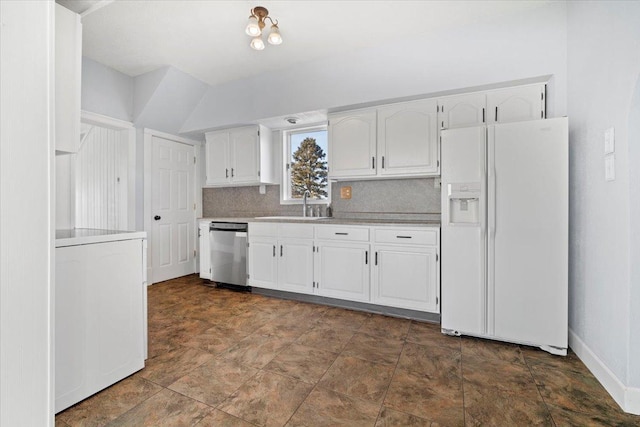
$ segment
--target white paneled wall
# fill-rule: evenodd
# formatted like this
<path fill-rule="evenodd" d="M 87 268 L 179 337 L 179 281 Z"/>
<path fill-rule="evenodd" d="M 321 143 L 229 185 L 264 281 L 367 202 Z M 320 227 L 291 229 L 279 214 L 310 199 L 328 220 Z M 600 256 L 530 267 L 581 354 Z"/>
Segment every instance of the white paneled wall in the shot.
<path fill-rule="evenodd" d="M 134 178 L 129 176 L 130 151 L 129 136 L 129 130 L 117 130 L 95 125 L 83 125 L 83 132 L 81 145 L 76 158 L 76 172 L 75 176 L 76 188 L 76 210 L 75 227 L 80 228 L 90 228 L 120 230 L 125 230 L 129 228 L 128 219 L 128 209 L 129 181 Z"/>

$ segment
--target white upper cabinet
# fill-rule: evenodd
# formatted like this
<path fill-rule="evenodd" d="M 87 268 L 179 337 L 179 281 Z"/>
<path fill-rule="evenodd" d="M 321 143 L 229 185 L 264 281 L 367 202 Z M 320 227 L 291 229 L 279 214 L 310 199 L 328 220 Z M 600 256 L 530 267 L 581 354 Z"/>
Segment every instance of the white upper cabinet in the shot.
<path fill-rule="evenodd" d="M 227 132 L 221 132 L 217 133 L 206 133 L 206 185 L 224 185 L 230 182 L 230 176 L 229 133 Z"/>
<path fill-rule="evenodd" d="M 55 138 L 56 154 L 77 153 L 80 137 L 81 83 L 82 28 L 79 15 L 56 3 L 55 8 Z"/>
<path fill-rule="evenodd" d="M 238 128 L 228 129 L 206 133 L 206 186 L 231 186 L 250 185 L 276 182 L 275 169 L 273 165 L 274 150 L 271 141 L 271 131 L 262 126 L 249 126 Z"/>
<path fill-rule="evenodd" d="M 439 169 L 437 135 L 437 103 L 435 99 L 429 99 L 402 103 L 371 109 L 331 114 L 329 118 L 329 177 L 335 179 L 417 176 L 438 175 Z"/>
<path fill-rule="evenodd" d="M 373 109 L 334 114 L 330 115 L 328 128 L 329 148 L 328 152 L 329 160 L 329 176 L 334 177 L 364 177 L 376 175 L 376 111 Z"/>
<path fill-rule="evenodd" d="M 437 115 L 437 101 L 433 99 L 422 100 L 397 104 L 378 108 L 378 159 L 380 163 L 379 174 L 384 176 L 413 175 L 431 175 L 439 173 Z"/>
<path fill-rule="evenodd" d="M 442 98 L 438 100 L 439 109 L 438 122 L 439 129 L 447 129 L 483 125 L 486 120 L 486 93 L 472 93 Z"/>
<path fill-rule="evenodd" d="M 231 178 L 233 183 L 254 183 L 260 180 L 260 167 L 259 160 L 260 154 L 259 138 L 254 127 L 240 129 L 230 133 L 230 142 L 229 146 L 230 150 L 231 166 Z"/>
<path fill-rule="evenodd" d="M 546 117 L 545 104 L 545 84 L 536 84 L 538 85 L 521 86 L 491 91 L 487 93 L 487 123 L 502 123 L 542 119 Z"/>

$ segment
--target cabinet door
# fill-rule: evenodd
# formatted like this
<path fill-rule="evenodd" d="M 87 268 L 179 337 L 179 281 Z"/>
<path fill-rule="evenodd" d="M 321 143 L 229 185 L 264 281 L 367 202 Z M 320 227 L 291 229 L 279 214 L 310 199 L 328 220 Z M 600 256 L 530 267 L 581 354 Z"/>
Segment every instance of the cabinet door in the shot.
<path fill-rule="evenodd" d="M 370 253 L 368 244 L 358 244 L 342 242 L 318 242 L 316 246 L 315 264 L 316 272 L 315 276 L 316 288 L 316 293 L 323 296 L 355 301 L 369 302 L 370 290 Z"/>
<path fill-rule="evenodd" d="M 79 15 L 58 4 L 55 4 L 55 137 L 56 151 L 62 153 L 76 153 L 80 142 L 81 78 L 82 28 Z"/>
<path fill-rule="evenodd" d="M 198 232 L 199 240 L 199 274 L 200 278 L 207 279 L 211 280 L 212 276 L 211 263 L 211 258 L 209 234 L 209 222 L 203 222 L 199 224 L 199 234 Z"/>
<path fill-rule="evenodd" d="M 438 100 L 440 109 L 438 119 L 439 128 L 446 129 L 483 125 L 486 118 L 486 95 L 482 93 L 468 94 L 448 97 Z"/>
<path fill-rule="evenodd" d="M 436 261 L 437 253 L 436 247 L 410 247 L 386 245 L 378 245 L 374 247 L 373 287 L 372 302 L 377 304 L 429 312 L 438 313 L 439 309 L 438 299 L 439 285 L 438 262 Z"/>
<path fill-rule="evenodd" d="M 259 236 L 257 237 L 251 237 L 249 241 L 248 254 L 248 273 L 249 271 L 248 285 L 262 288 L 277 289 L 277 256 L 276 252 L 277 244 L 277 239 L 273 237 L 267 237 Z"/>
<path fill-rule="evenodd" d="M 545 118 L 545 84 L 517 87 L 491 91 L 487 93 L 488 123 L 502 123 L 532 120 L 537 120 Z"/>
<path fill-rule="evenodd" d="M 259 178 L 258 174 L 259 168 L 259 155 L 260 157 L 257 128 L 253 127 L 248 127 L 230 131 L 231 163 L 230 175 L 232 183 L 250 183 L 259 182 Z"/>
<path fill-rule="evenodd" d="M 278 288 L 282 290 L 309 294 L 313 293 L 313 241 L 305 239 L 280 239 L 278 249 Z"/>
<path fill-rule="evenodd" d="M 379 174 L 385 176 L 439 174 L 437 115 L 437 101 L 432 99 L 396 104 L 378 109 L 378 159 L 380 163 Z"/>
<path fill-rule="evenodd" d="M 206 133 L 206 185 L 214 185 L 225 184 L 230 181 L 229 150 L 229 132 Z"/>
<path fill-rule="evenodd" d="M 364 110 L 353 112 L 337 114 L 329 116 L 328 138 L 329 178 L 338 177 L 342 178 L 353 177 L 375 176 L 377 168 L 376 151 L 376 110 Z"/>

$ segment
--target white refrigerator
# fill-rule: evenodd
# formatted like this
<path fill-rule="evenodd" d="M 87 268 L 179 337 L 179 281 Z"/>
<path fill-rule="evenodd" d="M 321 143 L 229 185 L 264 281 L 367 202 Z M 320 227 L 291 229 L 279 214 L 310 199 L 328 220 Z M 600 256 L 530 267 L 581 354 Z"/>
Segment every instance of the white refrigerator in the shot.
<path fill-rule="evenodd" d="M 442 131 L 441 153 L 442 205 L 441 261 L 442 333 L 454 335 L 468 335 L 540 347 L 553 354 L 566 355 L 568 339 L 568 122 L 565 117 L 550 119 L 446 130 Z"/>

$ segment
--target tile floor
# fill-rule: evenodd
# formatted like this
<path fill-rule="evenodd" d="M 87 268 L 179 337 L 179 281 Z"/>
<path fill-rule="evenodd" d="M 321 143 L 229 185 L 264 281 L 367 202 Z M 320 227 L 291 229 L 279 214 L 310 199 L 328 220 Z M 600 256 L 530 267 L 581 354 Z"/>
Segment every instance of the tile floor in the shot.
<path fill-rule="evenodd" d="M 69 426 L 340 426 L 640 426 L 640 417 L 625 414 L 573 353 L 563 359 L 536 349 L 476 339 L 443 336 L 436 325 L 207 287 L 194 275 L 153 285 L 149 290 L 149 357 L 143 370 L 57 415 L 56 426 Z"/>

